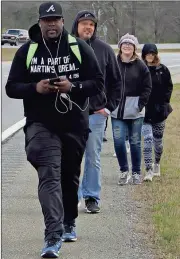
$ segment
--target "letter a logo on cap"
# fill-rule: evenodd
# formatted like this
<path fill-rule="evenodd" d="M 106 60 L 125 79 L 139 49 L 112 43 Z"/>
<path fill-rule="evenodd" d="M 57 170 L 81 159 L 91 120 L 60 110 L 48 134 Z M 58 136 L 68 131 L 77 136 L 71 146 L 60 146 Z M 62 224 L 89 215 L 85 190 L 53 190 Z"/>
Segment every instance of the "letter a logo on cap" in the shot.
<path fill-rule="evenodd" d="M 45 12 L 51 12 L 49 11 L 55 12 L 55 10 L 54 5 L 49 6 L 51 7 Z"/>

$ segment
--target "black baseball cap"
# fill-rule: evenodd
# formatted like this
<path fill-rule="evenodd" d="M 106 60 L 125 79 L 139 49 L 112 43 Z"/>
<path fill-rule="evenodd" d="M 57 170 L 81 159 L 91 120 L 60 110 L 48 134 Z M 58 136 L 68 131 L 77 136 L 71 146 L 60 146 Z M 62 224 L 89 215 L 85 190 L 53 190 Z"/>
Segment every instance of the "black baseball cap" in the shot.
<path fill-rule="evenodd" d="M 63 17 L 62 12 L 62 8 L 60 4 L 56 2 L 46 2 L 42 4 L 41 4 L 39 8 L 39 19 L 49 17 L 58 17 L 62 18 Z"/>
<path fill-rule="evenodd" d="M 85 12 L 79 17 L 78 22 L 85 20 L 90 20 L 94 22 L 95 23 L 97 23 L 97 20 L 95 16 L 90 12 Z"/>

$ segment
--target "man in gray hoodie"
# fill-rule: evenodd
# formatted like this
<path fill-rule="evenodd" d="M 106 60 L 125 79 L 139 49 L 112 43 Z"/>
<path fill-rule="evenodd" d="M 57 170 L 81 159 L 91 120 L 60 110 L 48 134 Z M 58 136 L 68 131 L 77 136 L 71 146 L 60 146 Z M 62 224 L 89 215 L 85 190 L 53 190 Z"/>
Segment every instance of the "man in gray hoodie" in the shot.
<path fill-rule="evenodd" d="M 104 87 L 104 91 L 97 95 L 90 98 L 89 120 L 91 133 L 90 132 L 86 147 L 85 156 L 85 162 L 84 173 L 82 183 L 79 188 L 79 201 L 83 197 L 85 200 L 86 211 L 89 213 L 96 213 L 100 212 L 99 201 L 100 201 L 101 181 L 101 174 L 100 155 L 102 147 L 105 125 L 106 120 L 110 113 L 116 109 L 119 103 L 119 95 L 121 84 L 121 77 L 115 54 L 112 48 L 106 43 L 100 40 L 96 37 L 97 19 L 93 13 L 88 11 L 82 11 L 77 14 L 72 29 L 72 34 L 86 41 L 93 49 L 99 63 L 105 82 Z"/>

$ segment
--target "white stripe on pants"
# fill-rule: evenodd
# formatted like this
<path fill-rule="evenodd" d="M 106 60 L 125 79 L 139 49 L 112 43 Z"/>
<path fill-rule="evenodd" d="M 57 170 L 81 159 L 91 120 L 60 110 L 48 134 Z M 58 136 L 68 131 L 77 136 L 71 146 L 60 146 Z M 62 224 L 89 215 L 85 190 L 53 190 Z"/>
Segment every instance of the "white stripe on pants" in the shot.
<path fill-rule="evenodd" d="M 144 138 L 144 151 L 143 149 L 144 155 L 144 159 L 146 170 L 152 169 L 152 162 L 153 164 L 152 153 L 153 147 L 154 145 L 155 163 L 159 163 L 163 152 L 163 135 L 165 127 L 165 121 L 162 122 L 158 123 L 151 123 L 153 124 L 148 123 L 144 123 L 142 129 L 142 134 Z"/>

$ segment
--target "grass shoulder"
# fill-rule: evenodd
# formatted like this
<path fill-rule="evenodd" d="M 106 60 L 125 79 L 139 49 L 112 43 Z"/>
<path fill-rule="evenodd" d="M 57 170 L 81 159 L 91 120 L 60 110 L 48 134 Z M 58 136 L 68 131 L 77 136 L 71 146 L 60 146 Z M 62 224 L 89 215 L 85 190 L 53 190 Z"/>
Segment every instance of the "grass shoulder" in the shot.
<path fill-rule="evenodd" d="M 12 61 L 17 50 L 17 48 L 2 48 L 1 51 L 2 62 L 11 61 Z"/>
<path fill-rule="evenodd" d="M 144 183 L 141 188 L 136 189 L 136 198 L 141 199 L 147 203 L 148 203 L 152 218 L 153 229 L 154 229 L 153 240 L 156 246 L 160 256 L 157 258 L 168 259 L 178 259 L 180 255 L 180 84 L 174 85 L 174 89 L 171 101 L 171 104 L 173 108 L 173 111 L 167 120 L 165 132 L 164 137 L 164 151 L 161 163 L 161 170 L 162 174 L 160 178 L 154 178 L 152 183 Z M 151 235 L 152 238 L 152 232 Z"/>

